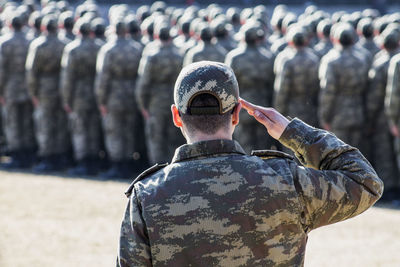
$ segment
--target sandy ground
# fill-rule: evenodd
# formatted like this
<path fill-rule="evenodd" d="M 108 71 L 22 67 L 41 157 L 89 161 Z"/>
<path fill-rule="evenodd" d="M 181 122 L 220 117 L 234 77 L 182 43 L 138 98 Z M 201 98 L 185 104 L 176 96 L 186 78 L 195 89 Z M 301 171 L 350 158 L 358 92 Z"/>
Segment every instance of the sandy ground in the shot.
<path fill-rule="evenodd" d="M 126 202 L 123 192 L 127 186 L 128 182 L 117 182 L 50 176 L 40 176 L 22 173 L 0 172 L 0 267 L 29 266 L 114 266 L 117 248 L 120 222 Z M 374 207 L 357 218 L 316 230 L 309 235 L 305 266 L 374 266 L 400 266 L 400 210 Z"/>

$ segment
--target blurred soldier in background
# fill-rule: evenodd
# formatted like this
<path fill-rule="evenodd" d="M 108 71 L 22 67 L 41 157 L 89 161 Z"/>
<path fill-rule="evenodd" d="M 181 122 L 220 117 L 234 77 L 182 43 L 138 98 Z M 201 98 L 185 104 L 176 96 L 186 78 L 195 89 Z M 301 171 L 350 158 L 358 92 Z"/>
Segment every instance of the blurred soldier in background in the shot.
<path fill-rule="evenodd" d="M 330 39 L 330 36 L 332 24 L 329 19 L 324 19 L 319 22 L 317 28 L 317 33 L 320 40 L 313 48 L 315 52 L 315 54 L 321 58 L 329 52 L 333 47 L 333 45 Z"/>
<path fill-rule="evenodd" d="M 72 11 L 66 11 L 62 13 L 61 12 L 59 19 L 59 26 L 61 29 L 58 35 L 59 39 L 63 41 L 64 43 L 68 43 L 74 40 L 75 39 L 75 35 L 73 32 L 74 20 Z"/>
<path fill-rule="evenodd" d="M 70 148 L 70 137 L 68 131 L 68 127 L 66 114 L 62 106 L 60 95 L 59 83 L 61 64 L 61 59 L 65 43 L 58 39 L 57 34 L 57 19 L 51 15 L 46 15 L 42 21 L 42 26 L 45 30 L 45 33 L 31 43 L 29 49 L 26 65 L 28 87 L 30 92 L 35 109 L 35 121 L 36 135 L 39 147 L 40 164 L 34 167 L 34 171 L 39 172 L 53 171 L 65 168 L 66 161 L 66 155 Z"/>
<path fill-rule="evenodd" d="M 390 133 L 389 121 L 385 113 L 384 106 L 387 82 L 389 63 L 391 58 L 398 52 L 399 34 L 389 29 L 387 30 L 381 36 L 384 49 L 380 56 L 376 57 L 369 72 L 369 80 L 366 98 L 367 122 L 367 131 L 370 148 L 370 161 L 374 167 L 379 176 L 383 181 L 385 185 L 383 200 L 392 200 L 395 196 L 395 190 L 398 190 L 398 172 L 396 159 L 395 155 L 393 138 Z M 388 103 L 390 103 L 390 94 L 388 97 Z"/>
<path fill-rule="evenodd" d="M 32 115 L 33 109 L 26 85 L 25 74 L 25 63 L 29 46 L 29 40 L 26 39 L 24 34 L 21 30 L 23 25 L 20 16 L 17 14 L 12 17 L 8 23 L 11 24 L 12 31 L 1 39 L 0 44 L 0 102 L 3 107 L 3 120 L 7 149 L 11 157 L 11 161 L 3 166 L 9 168 L 21 168 L 30 167 L 36 144 L 34 136 Z"/>
<path fill-rule="evenodd" d="M 266 49 L 261 49 L 258 45 L 259 36 L 264 34 L 260 24 L 248 22 L 244 25 L 240 31 L 243 37 L 242 45 L 228 53 L 225 63 L 232 68 L 237 78 L 238 83 L 241 90 L 241 96 L 258 105 L 263 106 L 271 106 L 272 104 L 274 75 L 273 70 L 274 56 Z M 265 128 L 243 112 L 240 115 L 240 123 L 237 127 L 235 137 L 248 153 L 256 149 L 269 149 L 274 143 L 273 139 L 266 135 Z"/>
<path fill-rule="evenodd" d="M 319 74 L 321 89 L 319 104 L 319 115 L 320 125 L 325 129 L 333 132 L 341 139 L 349 144 L 358 148 L 362 148 L 362 140 L 363 128 L 365 121 L 365 116 L 363 104 L 363 96 L 365 92 L 368 72 L 368 65 L 362 55 L 358 53 L 353 48 L 355 37 L 355 32 L 354 27 L 346 23 L 338 23 L 333 30 L 333 38 L 337 44 L 336 48 L 332 50 L 322 58 L 319 70 Z"/>
<path fill-rule="evenodd" d="M 30 29 L 26 35 L 27 39 L 30 40 L 30 41 L 35 39 L 40 36 L 41 32 L 41 24 L 43 16 L 41 15 L 40 11 L 34 11 L 30 16 L 28 21 L 30 28 Z"/>
<path fill-rule="evenodd" d="M 374 34 L 373 23 L 372 19 L 368 18 L 364 18 L 359 21 L 359 22 L 357 26 L 357 30 L 360 37 L 360 38 L 356 45 L 356 48 L 361 47 L 367 50 L 371 53 L 372 57 L 377 53 L 378 53 L 380 49 L 379 48 L 374 41 Z"/>
<path fill-rule="evenodd" d="M 185 66 L 191 63 L 205 60 L 221 62 L 224 62 L 227 51 L 221 46 L 217 44 L 212 44 L 212 39 L 213 37 L 211 29 L 208 25 L 204 23 L 201 27 L 199 33 L 200 31 L 200 42 L 195 46 L 187 51 L 186 55 L 184 56 L 184 60 L 183 65 Z"/>
<path fill-rule="evenodd" d="M 93 35 L 94 33 L 94 38 L 96 39 L 97 43 L 102 45 L 106 43 L 107 40 L 105 34 L 106 27 L 104 19 L 103 19 L 99 17 L 94 19 L 91 22 L 91 31 Z"/>
<path fill-rule="evenodd" d="M 76 28 L 80 35 L 65 47 L 62 59 L 62 63 L 61 90 L 64 109 L 69 115 L 74 153 L 75 160 L 78 164 L 74 169 L 70 170 L 70 174 L 75 175 L 94 175 L 98 170 L 99 155 L 101 147 L 101 140 L 102 136 L 101 131 L 100 115 L 97 108 L 94 90 L 94 84 L 96 72 L 96 60 L 98 51 L 102 45 L 94 39 L 90 38 L 91 30 L 91 26 L 89 22 L 82 18 L 77 21 Z"/>
<path fill-rule="evenodd" d="M 105 137 L 106 150 L 111 161 L 111 168 L 102 176 L 106 178 L 126 178 L 130 176 L 136 167 L 133 161 L 133 155 L 136 150 L 134 142 L 134 129 L 136 114 L 138 110 L 135 103 L 135 85 L 141 53 L 141 49 L 140 45 L 133 41 L 126 38 L 127 30 L 126 24 L 122 21 L 117 21 L 113 27 L 117 38 L 111 38 L 99 51 L 97 59 L 97 73 L 95 89 L 97 100 L 103 119 L 103 126 Z"/>
<path fill-rule="evenodd" d="M 172 42 L 169 25 L 161 21 L 156 27 L 156 38 L 160 40 L 161 45 L 156 47 L 151 53 L 141 59 L 139 71 L 139 79 L 136 93 L 138 104 L 145 120 L 148 155 L 150 163 L 158 163 L 167 162 L 173 154 L 175 148 L 184 143 L 182 137 L 177 129 L 173 126 L 172 119 L 170 115 L 170 107 L 173 102 L 173 87 L 176 79 L 182 66 L 182 58 L 177 48 Z"/>
<path fill-rule="evenodd" d="M 277 55 L 274 68 L 276 77 L 274 87 L 275 91 L 274 106 L 278 111 L 284 115 L 294 117 L 298 117 L 302 120 L 311 125 L 317 127 L 318 123 L 317 111 L 318 107 L 319 81 L 318 77 L 319 59 L 307 46 L 306 31 L 302 26 L 295 24 L 289 27 L 288 32 L 286 36 L 289 46 Z"/>

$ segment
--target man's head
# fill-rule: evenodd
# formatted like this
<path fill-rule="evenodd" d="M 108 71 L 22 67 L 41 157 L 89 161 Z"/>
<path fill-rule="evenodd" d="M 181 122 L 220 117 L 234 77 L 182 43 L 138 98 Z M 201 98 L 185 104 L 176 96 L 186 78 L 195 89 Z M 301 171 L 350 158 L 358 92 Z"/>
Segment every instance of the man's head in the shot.
<path fill-rule="evenodd" d="M 172 110 L 174 122 L 176 126 L 181 128 L 184 134 L 187 139 L 196 135 L 209 136 L 223 135 L 227 138 L 231 138 L 233 131 L 239 120 L 238 115 L 240 110 L 239 97 L 239 87 L 235 76 L 231 68 L 224 64 L 210 61 L 203 61 L 191 64 L 182 69 L 175 84 L 174 93 L 174 105 L 172 105 Z"/>

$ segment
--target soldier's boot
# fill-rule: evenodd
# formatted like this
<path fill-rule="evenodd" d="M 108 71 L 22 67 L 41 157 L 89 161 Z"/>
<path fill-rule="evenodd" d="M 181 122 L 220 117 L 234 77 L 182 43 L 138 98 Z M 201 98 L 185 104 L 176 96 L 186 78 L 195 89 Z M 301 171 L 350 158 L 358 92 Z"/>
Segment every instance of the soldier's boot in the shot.
<path fill-rule="evenodd" d="M 20 151 L 14 151 L 9 153 L 9 157 L 10 157 L 9 161 L 1 164 L 1 166 L 2 168 L 7 170 L 14 169 L 19 169 L 24 167 L 23 157 L 23 153 Z"/>
<path fill-rule="evenodd" d="M 114 162 L 111 164 L 111 168 L 110 168 L 105 172 L 100 175 L 102 178 L 107 179 L 118 179 L 125 178 L 124 165 L 124 163 L 122 162 Z"/>
<path fill-rule="evenodd" d="M 57 171 L 60 169 L 57 163 L 57 159 L 56 156 L 52 155 L 54 156 L 49 156 L 43 157 L 41 161 L 37 165 L 33 167 L 32 171 L 36 173 L 43 173 Z"/>

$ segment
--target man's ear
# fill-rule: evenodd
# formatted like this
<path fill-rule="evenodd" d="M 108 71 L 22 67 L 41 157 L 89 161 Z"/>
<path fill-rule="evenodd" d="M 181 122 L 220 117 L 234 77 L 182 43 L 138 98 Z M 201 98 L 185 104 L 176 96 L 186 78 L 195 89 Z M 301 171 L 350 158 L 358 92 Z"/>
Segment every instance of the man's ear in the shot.
<path fill-rule="evenodd" d="M 175 126 L 179 128 L 183 126 L 182 124 L 182 120 L 178 110 L 176 106 L 174 105 L 176 104 L 172 104 L 171 107 L 172 116 L 173 120 Z"/>
<path fill-rule="evenodd" d="M 234 111 L 232 115 L 232 123 L 235 127 L 239 122 L 239 114 L 242 107 L 242 103 L 241 105 L 240 101 L 234 109 Z"/>

